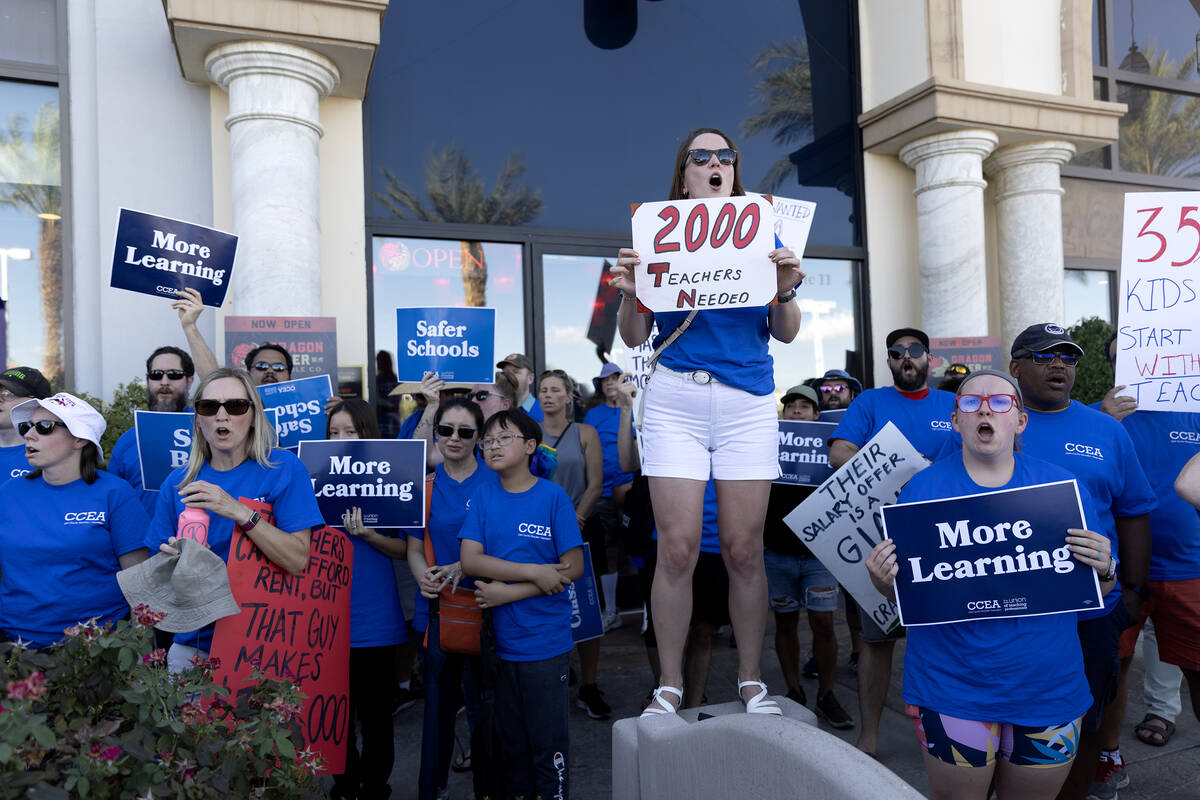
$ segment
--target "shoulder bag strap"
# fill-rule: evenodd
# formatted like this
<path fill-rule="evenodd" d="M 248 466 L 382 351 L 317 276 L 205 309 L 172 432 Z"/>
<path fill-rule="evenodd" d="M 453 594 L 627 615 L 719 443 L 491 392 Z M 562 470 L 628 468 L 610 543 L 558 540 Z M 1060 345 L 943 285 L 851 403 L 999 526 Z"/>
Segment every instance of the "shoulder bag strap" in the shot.
<path fill-rule="evenodd" d="M 690 327 L 699 309 L 693 309 L 674 331 L 654 351 L 648 360 L 649 370 L 647 377 L 647 385 L 652 375 L 662 352 Z M 642 427 L 646 387 L 644 387 L 639 397 L 635 422 L 636 429 L 640 432 Z"/>

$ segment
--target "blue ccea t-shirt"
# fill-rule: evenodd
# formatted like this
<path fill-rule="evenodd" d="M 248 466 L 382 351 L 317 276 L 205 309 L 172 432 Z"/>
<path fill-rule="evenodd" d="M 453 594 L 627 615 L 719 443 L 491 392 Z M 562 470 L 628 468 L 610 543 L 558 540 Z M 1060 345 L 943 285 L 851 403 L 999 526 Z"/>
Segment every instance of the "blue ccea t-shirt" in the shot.
<path fill-rule="evenodd" d="M 12 478 L 24 476 L 32 471 L 25 455 L 25 443 L 0 448 L 0 485 Z"/>
<path fill-rule="evenodd" d="M 218 471 L 206 462 L 195 479 L 216 484 L 236 500 L 240 498 L 271 504 L 275 527 L 288 533 L 320 526 L 324 524 L 312 487 L 311 479 L 306 469 L 296 456 L 287 450 L 275 449 L 269 454 L 273 468 L 264 468 L 251 458 L 229 471 Z M 186 472 L 186 467 L 172 471 L 161 485 L 153 518 L 145 537 L 145 544 L 152 553 L 176 533 L 178 518 L 184 509 L 177 487 Z M 234 528 L 233 521 L 210 512 L 208 543 L 211 550 L 227 562 Z M 207 652 L 211 650 L 213 625 L 209 625 L 199 631 L 177 634 L 174 641 Z"/>
<path fill-rule="evenodd" d="M 20 638 L 38 648 L 48 647 L 63 638 L 63 629 L 96 616 L 101 624 L 118 621 L 130 611 L 116 580 L 120 556 L 143 547 L 143 536 L 149 521 L 134 491 L 123 481 L 101 469 L 95 482 L 89 485 L 81 479 L 62 485 L 51 485 L 42 478 L 9 480 L 0 489 L 0 629 L 12 639 Z"/>
<path fill-rule="evenodd" d="M 499 478 L 493 470 L 478 462 L 475 471 L 460 483 L 445 473 L 444 464 L 439 464 L 434 472 L 433 490 L 428 515 L 428 526 L 434 551 L 435 563 L 441 565 L 452 564 L 460 560 L 459 532 L 467 513 L 468 503 L 474 493 L 483 485 L 499 485 Z M 418 590 L 415 601 L 413 625 L 415 630 L 424 631 L 428 628 L 429 612 L 429 601 Z M 419 547 L 424 553 L 424 529 L 418 528 L 403 529 L 410 539 L 409 547 Z M 458 585 L 464 588 L 472 588 L 475 582 L 465 576 Z"/>
<path fill-rule="evenodd" d="M 903 677 L 903 698 L 905 702 L 964 719 L 991 721 L 1030 726 L 1060 725 L 1083 715 L 1093 702 L 1083 668 L 1082 655 L 1077 629 L 1078 613 L 1062 613 L 1027 617 L 988 619 L 908 628 Z M 959 455 L 948 456 L 915 475 L 900 494 L 899 502 L 925 501 L 1067 480 L 1074 477 L 1055 465 L 1017 453 L 1013 477 L 1004 487 L 981 487 L 970 478 Z M 1078 487 L 1089 529 L 1098 524 L 1095 508 L 1083 484 Z"/>
<path fill-rule="evenodd" d="M 758 396 L 770 394 L 774 389 L 773 360 L 769 353 L 768 306 L 705 310 L 696 314 L 690 327 L 662 352 L 659 363 L 671 370 L 683 372 L 706 370 L 722 383 Z M 661 334 L 652 342 L 656 349 L 683 322 L 690 312 L 653 312 Z"/>
<path fill-rule="evenodd" d="M 471 498 L 459 538 L 480 542 L 487 555 L 511 562 L 541 564 L 556 564 L 566 552 L 583 545 L 573 505 L 565 490 L 548 480 L 537 479 L 533 487 L 521 493 L 509 493 L 498 482 L 482 485 Z M 574 646 L 571 625 L 572 605 L 568 591 L 550 595 L 540 595 L 496 607 L 493 612 L 498 654 L 507 661 L 540 661 L 569 652 Z"/>
<path fill-rule="evenodd" d="M 352 648 L 386 646 L 408 642 L 407 628 L 399 596 L 395 571 L 390 557 L 359 537 L 349 536 L 353 551 L 350 632 Z M 376 529 L 382 536 L 395 535 L 396 529 Z"/>
<path fill-rule="evenodd" d="M 954 434 L 951 419 L 955 406 L 955 394 L 931 388 L 923 397 L 917 398 L 901 392 L 893 386 L 865 391 L 853 400 L 838 425 L 830 435 L 828 440 L 841 439 L 861 448 L 891 420 L 917 451 L 932 460 Z"/>
<path fill-rule="evenodd" d="M 114 446 L 107 467 L 109 471 L 126 481 L 138 492 L 139 498 L 148 515 L 153 515 L 157 502 L 157 492 L 146 490 L 143 484 L 135 429 L 131 428 L 120 436 Z"/>
<path fill-rule="evenodd" d="M 611 497 L 614 488 L 632 482 L 634 475 L 622 471 L 619 466 L 618 445 L 618 438 L 621 409 L 603 404 L 589 410 L 585 416 L 584 422 L 594 427 L 597 431 L 601 445 L 603 458 L 603 497 Z"/>

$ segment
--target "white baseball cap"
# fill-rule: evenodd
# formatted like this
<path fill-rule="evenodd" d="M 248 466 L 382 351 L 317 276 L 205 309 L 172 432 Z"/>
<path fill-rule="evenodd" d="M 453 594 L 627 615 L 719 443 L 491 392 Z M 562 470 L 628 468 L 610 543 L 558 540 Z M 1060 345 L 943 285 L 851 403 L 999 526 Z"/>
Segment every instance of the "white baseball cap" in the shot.
<path fill-rule="evenodd" d="M 96 446 L 101 462 L 104 458 L 101 440 L 107 424 L 105 419 L 95 408 L 85 401 L 68 393 L 61 392 L 44 399 L 30 399 L 12 408 L 10 412 L 10 419 L 15 429 L 20 423 L 30 421 L 36 408 L 41 407 L 52 413 L 62 421 L 73 436 L 92 442 Z"/>

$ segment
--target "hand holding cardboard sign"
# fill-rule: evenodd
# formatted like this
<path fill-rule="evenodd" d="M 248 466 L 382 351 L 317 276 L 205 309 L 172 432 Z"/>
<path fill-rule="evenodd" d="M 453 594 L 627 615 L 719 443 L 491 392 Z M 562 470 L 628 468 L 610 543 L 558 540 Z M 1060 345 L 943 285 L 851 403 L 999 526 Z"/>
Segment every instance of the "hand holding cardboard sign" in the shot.
<path fill-rule="evenodd" d="M 641 263 L 638 253 L 630 248 L 619 248 L 617 264 L 610 269 L 611 277 L 610 285 L 629 297 L 636 297 L 636 287 L 634 277 L 634 267 Z"/>
<path fill-rule="evenodd" d="M 790 248 L 782 247 L 771 251 L 768 256 L 776 266 L 778 295 L 786 294 L 801 284 L 807 275 L 801 268 L 801 260 Z"/>
<path fill-rule="evenodd" d="M 891 600 L 895 600 L 894 585 L 899 569 L 895 554 L 895 543 L 890 539 L 885 539 L 871 550 L 866 560 L 866 564 L 873 586 L 885 597 Z"/>

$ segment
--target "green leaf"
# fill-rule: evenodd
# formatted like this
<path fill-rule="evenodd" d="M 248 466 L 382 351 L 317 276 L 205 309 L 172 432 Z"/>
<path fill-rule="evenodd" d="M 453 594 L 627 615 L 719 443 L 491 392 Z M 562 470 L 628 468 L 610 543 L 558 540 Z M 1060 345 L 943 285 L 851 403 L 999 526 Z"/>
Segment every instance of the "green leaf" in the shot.
<path fill-rule="evenodd" d="M 0 762 L 8 761 L 13 756 L 13 748 L 8 743 L 0 742 Z"/>
<path fill-rule="evenodd" d="M 56 743 L 56 737 L 52 730 L 44 725 L 38 724 L 33 727 L 32 732 L 35 739 L 42 747 L 49 748 L 53 747 Z"/>
<path fill-rule="evenodd" d="M 296 755 L 296 751 L 294 746 L 287 734 L 281 730 L 276 730 L 274 734 L 275 741 L 281 755 L 288 759 L 295 759 Z"/>

